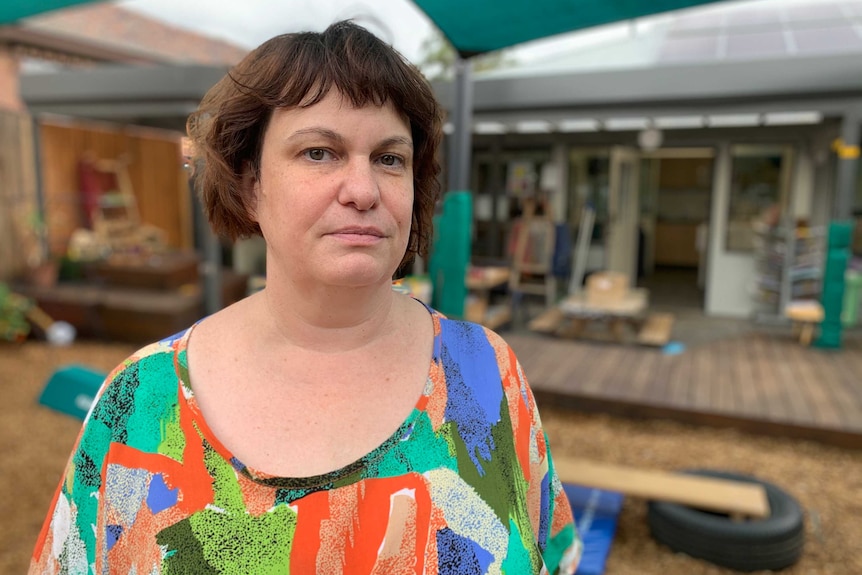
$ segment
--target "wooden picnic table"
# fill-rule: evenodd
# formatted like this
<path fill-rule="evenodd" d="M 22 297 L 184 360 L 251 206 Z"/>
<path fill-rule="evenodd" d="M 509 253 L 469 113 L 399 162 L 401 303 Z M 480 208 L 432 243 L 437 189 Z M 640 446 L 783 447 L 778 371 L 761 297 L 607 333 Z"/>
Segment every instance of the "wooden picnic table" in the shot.
<path fill-rule="evenodd" d="M 640 329 L 648 304 L 648 290 L 641 288 L 635 288 L 628 291 L 619 298 L 598 303 L 590 300 L 586 291 L 570 295 L 560 303 L 559 308 L 563 317 L 568 323 L 565 329 L 566 335 L 570 337 L 579 337 L 583 335 L 590 324 L 599 323 L 606 326 L 612 337 L 617 343 L 625 340 L 624 325 L 631 325 L 636 331 Z"/>

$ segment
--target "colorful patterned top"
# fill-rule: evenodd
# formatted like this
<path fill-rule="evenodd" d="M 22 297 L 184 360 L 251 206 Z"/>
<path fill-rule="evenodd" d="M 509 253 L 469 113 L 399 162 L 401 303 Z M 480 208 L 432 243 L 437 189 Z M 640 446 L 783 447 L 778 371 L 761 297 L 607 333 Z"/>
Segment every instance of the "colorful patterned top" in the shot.
<path fill-rule="evenodd" d="M 108 378 L 84 426 L 37 543 L 29 573 L 298 574 L 504 574 L 574 573 L 581 549 L 568 502 L 554 469 L 534 398 L 514 353 L 497 334 L 474 324 L 450 320 L 432 310 L 435 332 L 433 358 L 425 390 L 410 416 L 384 444 L 351 465 L 325 475 L 302 479 L 265 476 L 242 464 L 215 438 L 201 415 L 188 382 L 186 347 L 191 330 L 143 349 L 124 362 Z"/>

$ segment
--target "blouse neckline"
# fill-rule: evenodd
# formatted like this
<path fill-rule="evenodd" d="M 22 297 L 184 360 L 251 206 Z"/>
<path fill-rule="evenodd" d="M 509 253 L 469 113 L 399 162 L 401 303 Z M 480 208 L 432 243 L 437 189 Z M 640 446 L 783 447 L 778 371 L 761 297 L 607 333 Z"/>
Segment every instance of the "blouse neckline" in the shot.
<path fill-rule="evenodd" d="M 434 372 L 440 368 L 438 360 L 441 340 L 440 314 L 423 303 L 431 316 L 434 331 L 433 350 L 423 390 L 406 419 L 383 443 L 355 461 L 335 470 L 322 474 L 304 477 L 285 477 L 268 474 L 245 465 L 225 447 L 208 425 L 194 398 L 194 394 L 189 377 L 187 350 L 188 342 L 195 327 L 203 320 L 199 320 L 186 331 L 174 346 L 174 366 L 179 388 L 179 401 L 184 402 L 192 415 L 192 421 L 200 437 L 206 442 L 239 473 L 259 484 L 270 487 L 283 489 L 304 490 L 324 488 L 338 482 L 343 482 L 359 475 L 364 470 L 385 456 L 402 441 L 408 440 L 415 424 L 432 394 L 443 392 L 434 388 Z"/>

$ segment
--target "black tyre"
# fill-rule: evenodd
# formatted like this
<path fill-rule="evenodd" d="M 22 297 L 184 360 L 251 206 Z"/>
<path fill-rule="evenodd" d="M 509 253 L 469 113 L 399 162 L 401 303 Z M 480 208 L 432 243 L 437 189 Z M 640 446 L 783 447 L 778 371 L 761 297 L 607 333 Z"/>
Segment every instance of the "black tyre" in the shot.
<path fill-rule="evenodd" d="M 733 520 L 727 515 L 700 510 L 674 503 L 651 501 L 648 505 L 648 522 L 652 536 L 658 541 L 679 552 L 739 571 L 776 570 L 788 567 L 798 561 L 804 547 L 804 525 L 802 508 L 794 498 L 773 484 L 745 475 L 709 470 L 691 470 L 683 472 L 696 475 L 757 483 L 764 486 L 770 506 L 769 518 L 739 521 Z"/>

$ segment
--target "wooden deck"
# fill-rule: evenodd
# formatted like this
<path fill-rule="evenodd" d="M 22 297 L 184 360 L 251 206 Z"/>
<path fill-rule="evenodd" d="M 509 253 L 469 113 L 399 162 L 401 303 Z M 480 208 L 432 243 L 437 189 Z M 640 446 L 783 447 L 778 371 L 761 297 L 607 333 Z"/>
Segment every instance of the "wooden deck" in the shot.
<path fill-rule="evenodd" d="M 847 447 L 862 448 L 862 336 L 847 337 L 843 349 L 836 351 L 802 347 L 789 333 L 752 332 L 691 346 L 679 355 L 667 355 L 660 349 L 585 342 L 519 332 L 501 333 L 517 354 L 541 405 L 550 403 L 575 409 L 638 417 L 661 417 L 698 424 L 734 427 L 758 433 L 810 439 Z"/>

